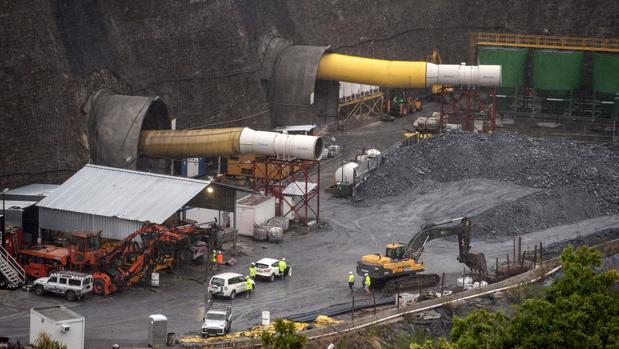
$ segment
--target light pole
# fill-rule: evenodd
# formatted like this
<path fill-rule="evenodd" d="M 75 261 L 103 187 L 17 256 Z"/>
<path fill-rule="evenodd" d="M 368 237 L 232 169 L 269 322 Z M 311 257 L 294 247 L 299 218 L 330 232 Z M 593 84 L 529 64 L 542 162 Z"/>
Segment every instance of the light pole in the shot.
<path fill-rule="evenodd" d="M 5 246 L 6 226 L 6 221 L 5 200 L 5 193 L 10 189 L 8 188 L 4 188 L 2 192 L 2 227 L 1 231 L 2 233 L 0 239 L 0 245 L 3 249 Z"/>

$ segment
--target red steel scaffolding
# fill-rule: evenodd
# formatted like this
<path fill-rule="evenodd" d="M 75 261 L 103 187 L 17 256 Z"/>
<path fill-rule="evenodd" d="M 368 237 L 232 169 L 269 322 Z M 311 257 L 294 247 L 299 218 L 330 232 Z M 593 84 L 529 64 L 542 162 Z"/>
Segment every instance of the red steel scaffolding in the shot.
<path fill-rule="evenodd" d="M 313 220 L 319 221 L 320 203 L 320 162 L 309 160 L 280 160 L 267 156 L 264 166 L 256 166 L 255 161 L 253 168 L 252 186 L 255 191 L 262 191 L 267 195 L 273 195 L 276 199 L 276 215 L 285 216 L 294 215 L 294 219 L 307 226 Z"/>
<path fill-rule="evenodd" d="M 465 131 L 473 131 L 475 127 L 475 120 L 481 120 L 483 127 L 478 131 L 493 132 L 496 128 L 496 88 L 481 89 L 470 87 L 454 88 L 453 91 L 448 93 L 444 86 L 441 90 L 440 101 L 440 116 L 439 125 L 445 125 L 444 120 L 447 118 L 448 123 L 460 123 Z"/>

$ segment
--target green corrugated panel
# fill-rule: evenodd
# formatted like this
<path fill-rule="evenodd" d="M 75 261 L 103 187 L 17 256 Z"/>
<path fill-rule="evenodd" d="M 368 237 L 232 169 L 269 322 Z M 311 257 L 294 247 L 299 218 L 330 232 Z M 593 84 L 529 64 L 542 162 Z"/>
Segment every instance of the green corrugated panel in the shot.
<path fill-rule="evenodd" d="M 501 65 L 501 87 L 518 87 L 524 85 L 526 81 L 526 75 L 528 51 L 528 48 L 514 48 L 486 47 L 480 46 L 478 49 L 478 61 L 480 65 Z"/>
<path fill-rule="evenodd" d="M 592 80 L 593 90 L 600 93 L 613 94 L 619 92 L 619 55 L 615 54 L 609 54 L 593 53 L 593 73 Z"/>
<path fill-rule="evenodd" d="M 535 50 L 533 56 L 533 87 L 536 89 L 552 91 L 566 91 L 578 89 L 581 85 L 582 81 L 582 67 L 584 52 L 547 50 Z"/>

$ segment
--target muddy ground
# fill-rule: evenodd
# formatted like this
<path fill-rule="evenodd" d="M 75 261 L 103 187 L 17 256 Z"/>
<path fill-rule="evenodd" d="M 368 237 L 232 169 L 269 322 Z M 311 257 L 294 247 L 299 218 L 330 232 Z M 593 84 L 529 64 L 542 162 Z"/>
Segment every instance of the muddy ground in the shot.
<path fill-rule="evenodd" d="M 383 251 L 385 243 L 407 240 L 425 223 L 466 215 L 472 217 L 475 224 L 484 228 L 472 240 L 473 250 L 485 253 L 488 259 L 503 256 L 512 250 L 511 230 L 523 232 L 523 249 L 542 241 L 546 244 L 574 239 L 605 229 L 619 227 L 619 214 L 614 210 L 590 216 L 574 217 L 568 201 L 558 207 L 552 222 L 537 229 L 521 230 L 512 227 L 504 233 L 488 234 L 486 226 L 489 220 L 498 229 L 503 207 L 522 205 L 547 189 L 528 182 L 512 181 L 503 177 L 489 178 L 470 175 L 439 180 L 430 177 L 402 187 L 396 195 L 387 195 L 379 200 L 367 199 L 361 203 L 332 198 L 323 193 L 321 199 L 321 219 L 328 223 L 324 229 L 309 233 L 289 233 L 282 244 L 258 243 L 242 238 L 240 246 L 245 255 L 238 257 L 239 264 L 221 271 L 246 272 L 249 263 L 262 257 L 285 258 L 293 265 L 294 274 L 291 279 L 271 283 L 259 282 L 255 294 L 248 300 L 242 297 L 233 301 L 233 331 L 260 323 L 261 311 L 269 310 L 273 319 L 349 301 L 350 296 L 345 275 L 354 270 L 356 262 L 362 254 Z M 86 318 L 86 346 L 92 348 L 106 348 L 117 342 L 123 347 L 145 346 L 148 315 L 160 313 L 168 317 L 168 331 L 179 334 L 197 332 L 201 325 L 206 285 L 196 281 L 205 279 L 204 271 L 198 265 L 191 276 L 181 273 L 161 276 L 161 286 L 155 289 L 138 287 L 126 290 L 107 298 L 92 296 L 80 303 L 70 303 L 56 297 L 40 297 L 21 291 L 0 291 L 0 336 L 16 337 L 27 341 L 29 308 L 53 304 L 64 304 Z M 384 149 L 398 140 L 402 129 L 412 121 L 412 116 L 392 123 L 373 122 L 345 134 L 335 134 L 337 141 L 347 146 L 346 159 L 362 146 Z M 456 261 L 457 245 L 454 240 L 444 239 L 430 242 L 422 257 L 428 272 L 447 273 L 447 283 L 453 285 L 463 266 Z M 321 185 L 325 188 L 330 176 L 344 157 L 323 161 Z"/>

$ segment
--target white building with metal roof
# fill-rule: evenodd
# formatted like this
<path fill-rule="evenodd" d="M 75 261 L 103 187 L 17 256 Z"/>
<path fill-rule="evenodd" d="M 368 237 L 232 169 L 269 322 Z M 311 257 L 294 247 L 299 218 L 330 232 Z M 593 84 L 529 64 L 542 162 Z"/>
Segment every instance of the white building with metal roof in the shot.
<path fill-rule="evenodd" d="M 104 238 L 122 239 L 141 227 L 145 221 L 161 224 L 174 215 L 191 201 L 204 202 L 209 200 L 206 189 L 211 183 L 206 181 L 88 164 L 84 167 L 37 204 L 39 208 L 39 228 L 66 232 L 83 231 L 101 231 Z M 209 208 L 208 202 L 205 207 Z"/>

